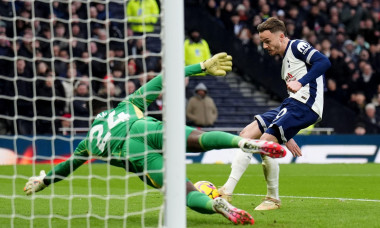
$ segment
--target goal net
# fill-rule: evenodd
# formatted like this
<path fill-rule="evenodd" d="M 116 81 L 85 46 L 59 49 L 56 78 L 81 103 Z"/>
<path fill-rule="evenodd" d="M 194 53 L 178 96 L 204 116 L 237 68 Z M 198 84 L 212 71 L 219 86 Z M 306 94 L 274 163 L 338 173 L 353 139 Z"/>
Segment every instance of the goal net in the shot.
<path fill-rule="evenodd" d="M 158 0 L 123 1 L 119 0 L 34 0 L 20 1 L 1 1 L 0 34 L 0 201 L 0 225 L 6 227 L 155 227 L 169 226 L 167 213 L 173 213 L 173 205 L 165 192 L 176 195 L 176 190 L 184 191 L 184 186 L 173 187 L 173 180 L 178 182 L 178 177 L 171 178 L 166 175 L 163 181 L 167 187 L 157 190 L 143 183 L 150 182 L 146 156 L 150 153 L 164 153 L 173 151 L 173 146 L 166 142 L 175 141 L 170 134 L 174 130 L 168 126 L 157 133 L 164 134 L 164 149 L 151 150 L 148 146 L 139 155 L 144 157 L 140 169 L 135 169 L 136 174 L 114 166 L 110 144 L 105 143 L 107 155 L 99 157 L 89 153 L 87 162 L 74 171 L 75 165 L 71 163 L 68 177 L 31 196 L 26 196 L 23 189 L 30 176 L 38 176 L 41 170 L 49 171 L 72 155 L 80 142 L 85 138 L 97 114 L 114 108 L 127 97 L 159 74 L 177 70 L 176 78 L 180 75 L 178 68 L 170 68 L 168 62 L 183 66 L 182 52 L 177 52 L 182 58 L 174 55 L 166 56 L 170 33 L 165 35 L 168 25 L 163 22 L 171 19 L 163 13 L 171 11 L 164 8 L 170 3 L 162 3 Z M 173 85 L 164 73 L 164 96 L 158 96 L 163 91 L 144 91 L 136 97 L 143 100 L 143 115 L 165 120 L 172 118 L 164 110 L 176 102 L 184 103 L 184 97 L 174 96 L 178 100 L 167 100 L 168 95 L 176 93 L 165 90 Z M 125 131 L 126 138 L 122 138 L 106 134 L 102 141 L 113 140 L 123 141 L 135 137 L 141 137 L 144 144 L 148 145 L 148 126 L 133 137 Z M 129 160 L 130 156 L 128 149 L 119 161 L 130 170 Z M 148 107 L 146 96 L 154 93 L 159 97 Z M 149 173 L 171 172 L 174 166 L 151 171 Z M 184 122 L 181 118 L 173 121 L 179 131 Z M 183 22 L 172 29 L 182 26 L 176 33 L 183 32 Z M 172 198 L 184 206 L 184 199 Z M 124 121 L 115 117 L 112 124 Z M 183 33 L 178 37 L 183 43 Z M 178 85 L 182 81 L 171 80 Z M 179 180 L 185 183 L 184 177 Z"/>

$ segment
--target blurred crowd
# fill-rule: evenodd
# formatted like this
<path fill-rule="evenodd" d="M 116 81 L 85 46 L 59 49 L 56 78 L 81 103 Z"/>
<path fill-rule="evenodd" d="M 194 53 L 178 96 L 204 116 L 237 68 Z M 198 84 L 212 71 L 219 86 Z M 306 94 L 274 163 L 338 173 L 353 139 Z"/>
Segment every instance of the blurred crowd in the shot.
<path fill-rule="evenodd" d="M 277 17 L 285 22 L 289 38 L 306 40 L 330 59 L 332 66 L 326 74 L 326 82 L 327 86 L 325 95 L 350 108 L 356 115 L 356 134 L 380 133 L 380 0 L 374 0 L 275 0 L 259 0 L 255 1 L 245 0 L 204 0 L 203 4 L 211 15 L 218 19 L 219 23 L 241 40 L 245 52 L 252 52 L 259 56 L 265 54 L 261 44 L 256 26 L 271 16 Z M 277 61 L 282 61 L 278 56 Z"/>
<path fill-rule="evenodd" d="M 161 71 L 161 59 L 159 54 L 161 50 L 161 42 L 159 38 L 159 6 L 155 0 L 144 0 L 144 4 L 141 8 L 141 1 L 130 1 L 130 4 L 97 1 L 93 2 L 74 1 L 66 2 L 53 1 L 49 3 L 45 1 L 16 1 L 0 0 L 0 108 L 0 134 L 37 134 L 68 133 L 59 129 L 63 127 L 88 128 L 91 121 L 90 114 L 96 114 L 95 110 L 101 106 L 113 107 L 117 103 Z M 142 9 L 151 16 L 142 18 L 138 10 Z M 126 11 L 131 17 L 128 21 L 124 20 Z M 15 115 L 16 121 L 12 120 Z"/>
<path fill-rule="evenodd" d="M 87 2 L 74 0 L 69 2 L 53 1 L 49 3 L 45 1 L 16 1 L 0 0 L 0 107 L 7 107 L 0 109 L 0 134 L 68 134 L 68 131 L 61 129 L 70 127 L 87 128 L 91 121 L 90 115 L 95 113 L 103 106 L 112 107 L 161 71 L 161 53 L 159 1 L 153 0 L 131 1 L 125 3 L 106 1 Z M 240 39 L 244 47 L 242 51 L 255 53 L 258 57 L 266 55 L 261 45 L 256 26 L 272 15 L 285 21 L 290 39 L 302 39 L 306 40 L 330 59 L 332 66 L 326 74 L 326 96 L 348 107 L 356 114 L 356 134 L 380 133 L 380 0 L 215 0 L 198 0 L 210 14 L 216 18 L 220 25 Z M 207 43 L 191 31 L 188 43 L 208 49 Z M 149 108 L 153 111 L 162 109 L 162 100 L 159 99 Z M 150 16 L 141 17 L 141 9 Z"/>

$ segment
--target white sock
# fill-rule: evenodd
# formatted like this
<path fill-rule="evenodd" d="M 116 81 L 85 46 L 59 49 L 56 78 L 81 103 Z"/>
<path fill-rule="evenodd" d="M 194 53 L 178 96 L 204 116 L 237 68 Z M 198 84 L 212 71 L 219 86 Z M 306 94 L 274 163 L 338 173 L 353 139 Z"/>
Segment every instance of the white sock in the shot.
<path fill-rule="evenodd" d="M 267 184 L 267 196 L 272 198 L 279 199 L 279 165 L 276 159 L 266 156 L 261 155 L 264 174 Z"/>
<path fill-rule="evenodd" d="M 231 172 L 229 178 L 223 187 L 224 187 L 225 193 L 232 194 L 238 182 L 248 166 L 252 157 L 252 154 L 243 152 L 239 150 L 236 154 L 233 160 L 231 167 Z"/>

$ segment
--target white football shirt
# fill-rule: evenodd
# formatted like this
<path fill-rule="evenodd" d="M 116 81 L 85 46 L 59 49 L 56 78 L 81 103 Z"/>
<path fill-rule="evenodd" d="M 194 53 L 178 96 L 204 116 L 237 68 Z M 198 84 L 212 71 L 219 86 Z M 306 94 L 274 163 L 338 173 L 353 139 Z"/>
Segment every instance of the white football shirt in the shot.
<path fill-rule="evenodd" d="M 283 59 L 282 68 L 281 72 L 282 78 L 286 82 L 296 80 L 298 81 L 306 75 L 309 71 L 311 69 L 312 63 L 310 62 L 314 54 L 318 51 L 305 41 L 301 40 L 290 40 L 286 49 L 285 54 Z M 320 75 L 316 75 L 314 80 L 303 86 L 300 90 L 295 93 L 288 91 L 290 97 L 299 101 L 307 105 L 315 112 L 319 115 L 319 119 L 322 118 L 324 98 L 324 74 Z"/>

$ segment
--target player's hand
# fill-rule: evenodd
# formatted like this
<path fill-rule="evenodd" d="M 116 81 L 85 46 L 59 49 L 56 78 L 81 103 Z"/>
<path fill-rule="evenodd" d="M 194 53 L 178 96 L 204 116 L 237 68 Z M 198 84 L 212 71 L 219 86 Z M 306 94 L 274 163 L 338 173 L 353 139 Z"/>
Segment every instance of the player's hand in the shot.
<path fill-rule="evenodd" d="M 46 175 L 45 171 L 43 170 L 41 170 L 39 176 L 36 176 L 30 177 L 24 188 L 24 193 L 25 191 L 26 195 L 30 195 L 33 193 L 38 192 L 46 188 L 46 186 L 43 181 L 43 180 Z"/>
<path fill-rule="evenodd" d="M 293 93 L 295 93 L 302 88 L 302 84 L 300 82 L 296 81 L 289 81 L 291 82 L 287 82 L 287 89 Z"/>
<path fill-rule="evenodd" d="M 205 61 L 200 63 L 201 65 L 202 70 L 205 70 L 208 74 L 216 76 L 225 76 L 227 72 L 231 71 L 232 69 L 232 56 L 228 55 L 224 52 L 215 55 L 211 58 L 206 60 Z"/>
<path fill-rule="evenodd" d="M 294 140 L 295 139 L 291 139 L 286 143 L 285 144 L 286 146 L 293 155 L 294 157 L 301 156 L 302 156 L 302 154 L 301 150 L 297 144 Z"/>

